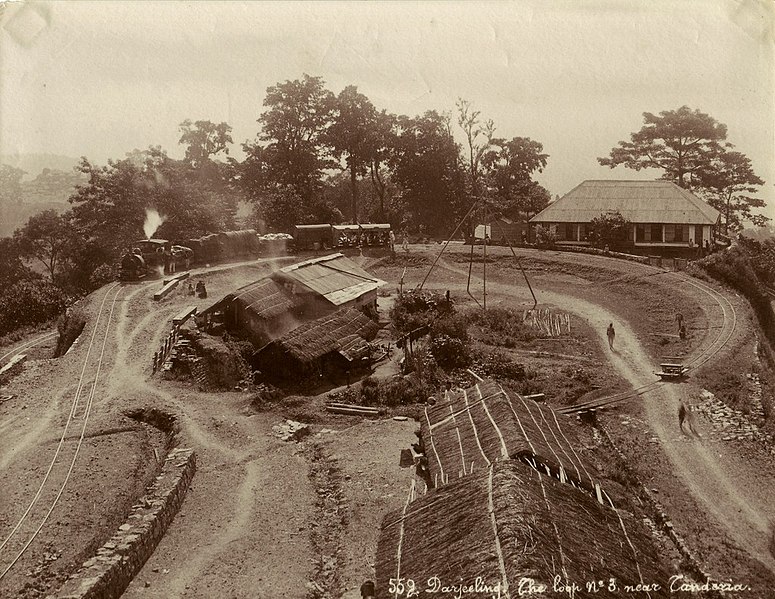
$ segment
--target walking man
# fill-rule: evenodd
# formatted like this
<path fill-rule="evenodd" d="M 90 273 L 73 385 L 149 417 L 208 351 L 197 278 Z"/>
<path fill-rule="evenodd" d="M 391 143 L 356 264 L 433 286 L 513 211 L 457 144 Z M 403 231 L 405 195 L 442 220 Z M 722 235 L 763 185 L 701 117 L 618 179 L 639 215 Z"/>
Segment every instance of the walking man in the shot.
<path fill-rule="evenodd" d="M 697 438 L 701 438 L 701 436 L 694 426 L 694 415 L 692 411 L 691 404 L 687 405 L 681 400 L 679 407 L 678 417 L 679 415 L 679 426 L 682 432 L 686 432 L 683 426 L 685 421 L 688 426 L 688 432 Z"/>
<path fill-rule="evenodd" d="M 613 324 L 614 323 L 610 323 L 607 329 L 607 336 L 610 349 L 613 350 L 614 341 L 615 337 L 615 330 Z"/>

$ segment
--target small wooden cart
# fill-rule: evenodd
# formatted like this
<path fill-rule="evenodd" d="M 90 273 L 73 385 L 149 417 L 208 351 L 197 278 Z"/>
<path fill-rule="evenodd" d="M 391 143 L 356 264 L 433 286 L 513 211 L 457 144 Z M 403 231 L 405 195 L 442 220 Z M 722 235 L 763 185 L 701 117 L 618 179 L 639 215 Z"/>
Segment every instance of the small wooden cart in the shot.
<path fill-rule="evenodd" d="M 690 368 L 682 364 L 683 359 L 679 357 L 665 357 L 660 365 L 661 371 L 655 373 L 663 380 L 676 380 L 685 377 Z"/>

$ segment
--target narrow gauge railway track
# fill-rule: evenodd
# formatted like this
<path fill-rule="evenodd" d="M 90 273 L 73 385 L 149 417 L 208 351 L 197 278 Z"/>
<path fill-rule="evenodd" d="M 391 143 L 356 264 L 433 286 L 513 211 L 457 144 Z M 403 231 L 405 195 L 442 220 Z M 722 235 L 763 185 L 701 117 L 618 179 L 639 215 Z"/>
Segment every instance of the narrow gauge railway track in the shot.
<path fill-rule="evenodd" d="M 54 331 L 32 340 L 26 342 L 1 355 L 0 356 L 0 366 L 2 366 L 2 362 L 7 358 L 13 355 L 36 346 L 37 345 L 57 335 Z"/>
<path fill-rule="evenodd" d="M 45 474 L 34 496 L 11 530 L 2 532 L 0 544 L 0 586 L 4 577 L 12 570 L 42 531 L 64 492 L 74 470 L 86 432 L 108 340 L 114 311 L 123 287 L 117 283 L 110 286 L 105 292 L 94 320 L 94 325 L 89 341 L 77 386 L 59 442 Z M 79 429 L 77 436 L 68 435 L 71 428 Z"/>
<path fill-rule="evenodd" d="M 687 276 L 670 273 L 673 277 L 706 293 L 722 311 L 722 323 L 717 336 L 708 347 L 686 365 L 689 371 L 697 369 L 705 364 L 727 345 L 735 333 L 737 325 L 737 314 L 734 306 L 726 296 L 707 285 L 696 280 L 691 279 Z M 574 414 L 611 407 L 654 390 L 666 384 L 671 384 L 667 381 L 657 380 L 628 391 L 606 397 L 596 399 L 559 409 L 558 411 L 565 414 Z"/>

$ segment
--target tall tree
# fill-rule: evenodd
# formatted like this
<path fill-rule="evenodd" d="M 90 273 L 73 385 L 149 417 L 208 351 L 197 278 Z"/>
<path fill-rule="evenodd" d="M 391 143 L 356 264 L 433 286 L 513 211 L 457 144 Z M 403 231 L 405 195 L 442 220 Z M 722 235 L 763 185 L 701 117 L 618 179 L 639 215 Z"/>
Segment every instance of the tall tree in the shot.
<path fill-rule="evenodd" d="M 495 128 L 494 122 L 491 118 L 481 123 L 480 118 L 481 111 L 475 110 L 469 101 L 459 98 L 456 104 L 458 112 L 458 124 L 465 133 L 468 147 L 468 175 L 470 192 L 474 195 L 478 195 L 480 191 L 479 187 L 480 169 L 481 161 L 487 150 L 491 147 Z"/>
<path fill-rule="evenodd" d="M 10 237 L 0 238 L 0 290 L 3 290 L 20 281 L 34 279 L 37 275 L 22 262 L 20 249 L 16 240 Z"/>
<path fill-rule="evenodd" d="M 66 216 L 59 215 L 53 210 L 46 210 L 36 215 L 32 216 L 24 226 L 15 232 L 14 238 L 22 256 L 37 259 L 46 269 L 52 282 L 56 282 L 58 273 L 61 269 L 68 248 L 74 241 L 75 231 Z"/>
<path fill-rule="evenodd" d="M 188 118 L 179 125 L 181 133 L 179 143 L 186 146 L 185 160 L 192 166 L 196 168 L 209 161 L 216 155 L 222 152 L 228 154 L 228 146 L 233 143 L 230 126 L 224 122 L 217 124 L 207 120 L 200 120 L 193 122 Z"/>
<path fill-rule="evenodd" d="M 373 136 L 378 112 L 366 96 L 358 92 L 356 86 L 351 85 L 344 88 L 333 103 L 332 121 L 327 130 L 325 138 L 332 148 L 334 156 L 340 160 L 344 158 L 350 177 L 351 197 L 350 218 L 353 223 L 358 223 L 358 190 L 357 179 L 366 173 L 367 166 L 371 161 L 371 156 L 374 150 L 374 141 Z"/>
<path fill-rule="evenodd" d="M 754 172 L 749 158 L 740 152 L 735 151 L 721 150 L 714 155 L 708 166 L 698 173 L 697 182 L 703 196 L 724 216 L 725 232 L 741 230 L 746 219 L 756 226 L 764 226 L 770 219 L 762 214 L 752 214 L 751 209 L 766 207 L 765 201 L 753 196 L 764 183 Z"/>
<path fill-rule="evenodd" d="M 543 152 L 543 144 L 525 137 L 515 137 L 509 140 L 497 138 L 491 140 L 490 147 L 482 156 L 482 165 L 487 175 L 489 185 L 494 189 L 495 201 L 503 213 L 513 218 L 519 218 L 521 213 L 527 216 L 536 213 L 548 204 L 549 199 L 548 192 L 541 186 L 533 181 L 532 177 L 535 172 L 542 172 L 547 163 L 548 155 Z"/>
<path fill-rule="evenodd" d="M 395 132 L 397 117 L 383 110 L 376 115 L 371 134 L 371 153 L 369 167 L 369 172 L 373 190 L 377 193 L 379 201 L 379 219 L 383 221 L 387 219 L 386 201 L 389 189 L 389 174 L 385 168 L 393 149 L 396 145 L 396 136 Z"/>
<path fill-rule="evenodd" d="M 447 233 L 465 211 L 464 174 L 460 164 L 459 146 L 453 139 L 450 128 L 449 118 L 434 111 L 428 111 L 424 115 L 413 118 L 402 116 L 398 118 L 396 145 L 390 161 L 395 180 L 402 189 L 402 200 L 406 212 L 404 216 L 405 225 L 431 233 Z"/>
<path fill-rule="evenodd" d="M 325 132 L 330 124 L 334 101 L 333 93 L 325 89 L 323 79 L 305 74 L 301 80 L 287 81 L 268 88 L 264 103 L 267 109 L 258 120 L 262 127 L 260 139 L 266 142 L 266 158 L 269 176 L 276 185 L 290 185 L 304 202 L 311 206 L 320 187 L 322 170 L 334 166 L 329 157 L 330 149 L 325 142 Z"/>
<path fill-rule="evenodd" d="M 599 164 L 613 168 L 620 165 L 639 171 L 645 168 L 654 168 L 663 170 L 663 179 L 672 181 L 684 188 L 690 188 L 693 184 L 693 176 L 707 166 L 709 160 L 719 149 L 726 138 L 727 128 L 707 114 L 683 106 L 676 110 L 660 112 L 658 116 L 647 112 L 643 113 L 644 125 L 639 131 L 631 134 L 631 142 L 621 141 L 618 146 L 612 149 L 609 156 L 598 158 Z"/>

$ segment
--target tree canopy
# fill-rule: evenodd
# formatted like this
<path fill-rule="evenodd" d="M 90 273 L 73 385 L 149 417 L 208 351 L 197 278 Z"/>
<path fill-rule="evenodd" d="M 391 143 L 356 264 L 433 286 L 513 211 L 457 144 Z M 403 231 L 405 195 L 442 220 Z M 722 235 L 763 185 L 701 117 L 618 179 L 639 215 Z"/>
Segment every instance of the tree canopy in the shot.
<path fill-rule="evenodd" d="M 698 173 L 698 184 L 702 194 L 711 205 L 721 212 L 724 220 L 725 231 L 739 231 L 746 220 L 757 226 L 764 226 L 770 219 L 761 214 L 752 214 L 751 209 L 765 207 L 765 201 L 753 196 L 764 183 L 753 171 L 750 159 L 740 152 L 721 150 L 713 156 L 707 166 Z"/>
<path fill-rule="evenodd" d="M 727 127 L 705 113 L 683 106 L 676 110 L 661 111 L 658 116 L 648 112 L 643 112 L 644 124 L 639 131 L 632 133 L 630 141 L 620 141 L 618 146 L 612 149 L 608 157 L 598 158 L 599 164 L 613 168 L 620 165 L 639 171 L 648 167 L 663 170 L 663 178 L 686 188 L 693 186 L 693 176 L 706 167 L 709 159 L 721 148 L 727 134 Z"/>

